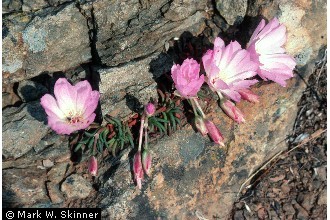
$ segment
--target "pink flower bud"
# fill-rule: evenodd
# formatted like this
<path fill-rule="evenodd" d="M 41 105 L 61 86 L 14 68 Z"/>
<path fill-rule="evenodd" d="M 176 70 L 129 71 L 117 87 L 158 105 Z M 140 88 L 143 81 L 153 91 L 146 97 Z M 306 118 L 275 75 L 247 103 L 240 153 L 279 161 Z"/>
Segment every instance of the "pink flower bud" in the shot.
<path fill-rule="evenodd" d="M 214 142 L 219 144 L 223 146 L 224 146 L 223 142 L 222 142 L 224 139 L 217 126 L 215 126 L 213 122 L 209 120 L 205 120 L 205 125 L 208 131 L 208 133 L 210 137 Z"/>
<path fill-rule="evenodd" d="M 258 98 L 260 98 L 250 90 L 248 89 L 242 89 L 238 91 L 241 96 L 241 98 L 250 102 L 257 103 L 259 102 Z"/>
<path fill-rule="evenodd" d="M 149 151 L 147 150 L 145 150 L 142 154 L 142 162 L 143 168 L 146 174 L 149 176 L 150 172 L 151 165 L 152 161 L 152 157 Z"/>
<path fill-rule="evenodd" d="M 225 113 L 235 121 L 238 123 L 245 122 L 245 120 L 242 113 L 234 104 L 234 103 L 228 100 L 224 102 L 222 102 L 221 101 L 220 106 Z"/>
<path fill-rule="evenodd" d="M 145 112 L 148 117 L 152 116 L 155 112 L 156 110 L 155 105 L 151 103 L 147 103 L 149 104 L 145 105 Z"/>
<path fill-rule="evenodd" d="M 143 170 L 141 158 L 141 153 L 139 150 L 134 156 L 133 164 L 134 180 L 135 180 L 138 187 L 140 190 L 142 187 L 142 182 L 144 173 Z"/>
<path fill-rule="evenodd" d="M 206 129 L 205 123 L 203 118 L 199 116 L 196 116 L 194 120 L 195 125 L 198 131 L 204 136 L 206 136 L 208 132 L 207 127 Z"/>
<path fill-rule="evenodd" d="M 88 164 L 88 171 L 92 176 L 96 176 L 97 175 L 98 167 L 97 159 L 93 156 L 91 157 L 90 158 Z"/>

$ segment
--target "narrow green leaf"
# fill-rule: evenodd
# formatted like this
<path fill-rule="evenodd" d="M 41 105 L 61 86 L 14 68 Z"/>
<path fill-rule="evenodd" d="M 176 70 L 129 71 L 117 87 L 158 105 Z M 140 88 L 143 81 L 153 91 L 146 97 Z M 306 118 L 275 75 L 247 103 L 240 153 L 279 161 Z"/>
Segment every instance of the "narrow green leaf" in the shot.
<path fill-rule="evenodd" d="M 175 132 L 176 129 L 176 124 L 174 115 L 170 113 L 169 115 L 173 129 L 174 129 Z"/>
<path fill-rule="evenodd" d="M 77 152 L 80 148 L 81 150 L 82 144 L 79 143 L 79 145 L 78 143 L 74 150 L 74 152 Z"/>

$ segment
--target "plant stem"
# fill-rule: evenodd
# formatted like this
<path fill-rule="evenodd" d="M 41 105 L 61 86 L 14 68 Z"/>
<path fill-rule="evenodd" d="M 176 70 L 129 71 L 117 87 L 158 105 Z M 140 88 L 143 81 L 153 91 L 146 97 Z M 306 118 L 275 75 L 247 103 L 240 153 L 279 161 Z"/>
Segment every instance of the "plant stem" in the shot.
<path fill-rule="evenodd" d="M 148 148 L 148 135 L 147 128 L 145 128 L 145 136 L 144 149 L 147 150 Z"/>
<path fill-rule="evenodd" d="M 141 152 L 142 140 L 143 136 L 143 132 L 145 119 L 145 115 L 143 114 L 141 118 L 141 122 L 139 134 L 139 140 L 138 151 Z"/>
<path fill-rule="evenodd" d="M 193 109 L 193 111 L 196 117 L 197 115 L 198 117 L 198 114 L 196 110 L 196 107 L 193 100 L 191 99 L 189 99 L 190 102 Z"/>
<path fill-rule="evenodd" d="M 193 100 L 195 103 L 198 109 L 201 113 L 203 118 L 207 118 L 206 117 L 202 109 L 197 100 L 197 98 L 193 98 Z"/>
<path fill-rule="evenodd" d="M 223 96 L 220 92 L 217 92 L 218 95 L 220 99 L 220 102 L 223 101 L 224 97 Z"/>

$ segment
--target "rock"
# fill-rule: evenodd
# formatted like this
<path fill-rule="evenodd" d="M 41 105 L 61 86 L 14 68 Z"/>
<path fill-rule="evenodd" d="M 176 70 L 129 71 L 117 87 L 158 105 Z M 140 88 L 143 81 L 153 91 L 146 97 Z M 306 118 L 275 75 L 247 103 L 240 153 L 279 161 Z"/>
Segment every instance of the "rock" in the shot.
<path fill-rule="evenodd" d="M 8 13 L 21 10 L 22 5 L 22 1 L 20 0 L 3 0 L 2 3 L 2 13 Z"/>
<path fill-rule="evenodd" d="M 67 197 L 70 198 L 76 198 L 83 199 L 87 197 L 92 190 L 92 184 L 85 179 L 81 176 L 77 174 L 73 174 L 68 177 L 65 180 L 61 185 L 61 191 L 65 193 L 66 193 Z"/>
<path fill-rule="evenodd" d="M 67 171 L 69 164 L 66 162 L 62 162 L 64 163 L 58 163 L 53 166 L 50 171 L 49 170 L 47 174 L 48 176 L 48 180 L 52 182 L 52 184 L 59 184 L 65 177 L 65 175 Z"/>
<path fill-rule="evenodd" d="M 225 18 L 225 19 L 229 25 L 233 25 L 235 22 L 240 23 L 242 22 L 245 16 L 248 6 L 248 0 L 231 1 L 223 0 L 216 0 L 216 8 L 219 12 L 221 16 Z"/>
<path fill-rule="evenodd" d="M 46 125 L 46 115 L 43 109 L 38 101 L 24 104 L 19 107 L 15 107 L 7 108 L 3 111 L 2 120 L 3 132 L 2 130 L 3 139 L 2 143 L 3 149 L 2 153 L 4 158 L 12 157 L 16 158 L 20 157 L 29 151 L 40 142 L 41 139 L 46 135 L 48 131 L 48 127 Z"/>
<path fill-rule="evenodd" d="M 26 169 L 12 169 L 2 170 L 3 186 L 2 190 L 3 194 L 3 207 L 30 207 L 34 204 L 38 204 L 48 202 L 49 200 L 45 186 L 46 178 L 46 172 L 35 167 L 30 167 Z"/>
<path fill-rule="evenodd" d="M 325 187 L 321 192 L 318 199 L 317 203 L 319 206 L 323 205 L 327 205 L 327 190 Z"/>
<path fill-rule="evenodd" d="M 23 0 L 22 11 L 25 12 L 29 12 L 38 10 L 46 7 L 49 6 L 49 5 L 46 0 L 35 0 L 31 1 Z"/>
<path fill-rule="evenodd" d="M 155 80 L 165 72 L 170 70 L 173 62 L 168 56 L 157 53 L 149 57 L 138 61 L 133 61 L 122 66 L 104 69 L 99 69 L 98 71 L 100 75 L 100 81 L 99 90 L 102 95 L 100 101 L 102 110 L 104 114 L 108 113 L 113 116 L 122 118 L 127 116 L 134 111 L 138 110 L 152 98 L 156 101 L 158 96 L 157 93 Z M 159 63 L 163 63 L 162 67 Z"/>
<path fill-rule="evenodd" d="M 4 108 L 8 106 L 11 106 L 19 102 L 20 100 L 20 99 L 16 94 L 14 91 L 14 85 L 12 84 L 6 84 L 8 85 L 3 85 L 2 90 L 2 108 Z"/>
<path fill-rule="evenodd" d="M 66 5 L 56 8 L 48 8 L 37 13 L 32 17 L 31 15 L 15 14 L 6 16 L 3 21 L 3 25 L 5 32 L 3 36 L 3 83 L 7 83 L 16 82 L 36 76 L 44 72 L 53 72 L 66 70 L 74 67 L 91 60 L 89 36 L 85 17 L 80 12 L 73 2 L 72 4 Z"/>
<path fill-rule="evenodd" d="M 196 133 L 187 126 L 183 130 L 175 132 L 172 136 L 162 138 L 156 145 L 151 147 L 154 156 L 153 161 L 151 178 L 146 180 L 143 184 L 143 189 L 141 194 L 132 184 L 130 172 L 127 166 L 127 162 L 120 165 L 116 172 L 104 185 L 99 191 L 111 191 L 112 195 L 107 196 L 100 202 L 104 216 L 112 219 L 144 217 L 142 219 L 156 219 L 159 217 L 171 219 L 174 215 L 181 219 L 186 219 L 181 217 L 188 216 L 194 214 L 196 206 L 201 205 L 197 201 L 201 199 L 206 201 L 210 195 L 205 195 L 210 190 L 215 193 L 212 189 L 215 183 L 221 179 L 219 173 L 224 161 L 224 150 L 217 146 L 213 146 L 208 139 Z"/>
<path fill-rule="evenodd" d="M 152 4 L 147 1 L 111 1 L 111 5 L 107 0 L 100 0 L 93 3 L 93 12 L 95 19 L 95 27 L 103 27 L 97 29 L 97 33 L 96 50 L 103 64 L 110 66 L 115 66 L 119 64 L 127 62 L 134 59 L 143 57 L 151 54 L 157 50 L 164 47 L 165 42 L 175 37 L 179 37 L 183 32 L 190 32 L 195 36 L 201 33 L 205 27 L 205 19 L 209 15 L 204 11 L 207 1 L 200 1 L 196 0 L 190 1 L 183 1 L 177 0 L 173 1 L 159 0 L 152 2 Z"/>
<path fill-rule="evenodd" d="M 59 191 L 59 186 L 56 184 L 50 183 L 52 182 L 47 182 L 47 188 L 48 194 L 50 198 L 51 202 L 56 204 L 58 203 L 62 203 L 64 200 L 64 198 L 60 190 Z"/>
<path fill-rule="evenodd" d="M 28 102 L 33 101 L 38 99 L 39 100 L 44 94 L 48 93 L 48 92 L 47 88 L 40 84 L 39 83 L 28 80 L 27 80 L 19 83 L 18 87 L 17 92 L 19 96 L 23 102 Z"/>
<path fill-rule="evenodd" d="M 45 160 L 43 160 L 42 163 L 45 168 L 49 168 L 53 166 L 54 166 L 54 164 L 51 160 L 47 159 Z"/>

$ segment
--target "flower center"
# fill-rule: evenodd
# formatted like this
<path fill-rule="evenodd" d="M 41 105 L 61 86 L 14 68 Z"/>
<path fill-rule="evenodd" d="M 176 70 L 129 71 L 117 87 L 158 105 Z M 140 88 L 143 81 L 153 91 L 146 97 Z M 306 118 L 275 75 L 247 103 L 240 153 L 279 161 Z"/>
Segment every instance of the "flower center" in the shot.
<path fill-rule="evenodd" d="M 70 124 L 74 124 L 78 123 L 83 122 L 83 118 L 80 113 L 74 112 L 74 113 L 70 111 L 66 119 L 68 120 L 66 121 Z"/>

